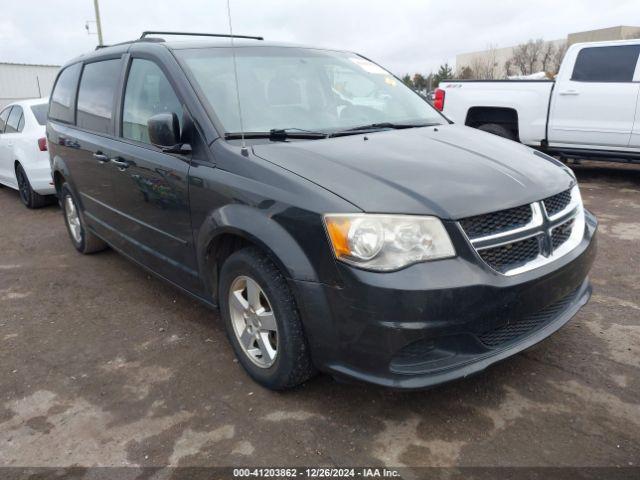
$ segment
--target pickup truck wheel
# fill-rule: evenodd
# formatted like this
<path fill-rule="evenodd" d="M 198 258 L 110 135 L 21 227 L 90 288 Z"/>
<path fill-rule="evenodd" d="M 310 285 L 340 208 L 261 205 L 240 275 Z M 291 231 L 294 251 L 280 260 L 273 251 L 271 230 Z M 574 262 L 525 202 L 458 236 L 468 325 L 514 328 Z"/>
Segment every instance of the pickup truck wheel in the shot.
<path fill-rule="evenodd" d="M 67 183 L 64 183 L 61 188 L 61 205 L 68 232 L 72 243 L 79 252 L 85 254 L 89 254 L 103 250 L 107 247 L 106 243 L 86 228 L 84 218 L 78 206 L 78 204 Z"/>
<path fill-rule="evenodd" d="M 477 127 L 480 130 L 515 141 L 516 137 L 515 133 L 511 129 L 499 124 L 489 123 L 487 124 L 483 124 Z"/>
<path fill-rule="evenodd" d="M 289 389 L 304 382 L 315 373 L 311 360 L 307 343 L 292 294 L 283 275 L 270 259 L 254 246 L 234 252 L 224 263 L 220 274 L 219 295 L 220 310 L 225 324 L 227 335 L 239 361 L 250 376 L 258 383 L 270 389 L 277 390 Z"/>
<path fill-rule="evenodd" d="M 35 209 L 40 208 L 50 203 L 49 197 L 37 193 L 32 188 L 26 173 L 21 165 L 17 163 L 15 171 L 18 187 L 20 199 L 25 206 L 30 209 Z"/>

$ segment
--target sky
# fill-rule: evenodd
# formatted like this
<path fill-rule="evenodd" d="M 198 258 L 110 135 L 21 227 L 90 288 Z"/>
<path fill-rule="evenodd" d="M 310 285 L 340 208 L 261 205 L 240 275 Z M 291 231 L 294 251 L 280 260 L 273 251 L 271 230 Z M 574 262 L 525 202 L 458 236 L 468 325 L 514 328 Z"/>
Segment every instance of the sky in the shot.
<path fill-rule="evenodd" d="M 619 25 L 640 25 L 639 0 L 536 0 L 519 1 L 497 0 L 456 1 L 438 0 L 342 0 L 230 0 L 235 34 L 261 35 L 270 40 L 356 51 L 379 63 L 398 75 L 417 72 L 427 74 L 445 62 L 454 63 L 456 54 L 484 49 L 489 46 L 506 47 L 534 38 L 554 39 L 565 38 L 568 33 Z M 94 20 L 93 0 L 0 0 L 0 62 L 60 64 L 95 47 L 98 36 L 88 34 L 85 28 L 86 20 Z M 144 29 L 228 33 L 226 0 L 100 0 L 104 42 L 110 44 L 137 38 Z M 91 32 L 95 32 L 95 23 L 90 23 Z"/>

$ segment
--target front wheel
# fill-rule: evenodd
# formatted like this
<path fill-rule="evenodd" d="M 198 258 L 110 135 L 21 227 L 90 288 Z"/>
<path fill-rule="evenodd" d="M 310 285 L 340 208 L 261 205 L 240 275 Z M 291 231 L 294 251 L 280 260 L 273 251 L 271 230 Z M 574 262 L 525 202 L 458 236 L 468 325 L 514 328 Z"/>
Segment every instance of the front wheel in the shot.
<path fill-rule="evenodd" d="M 285 279 L 277 267 L 257 248 L 245 248 L 234 253 L 224 263 L 220 274 L 219 295 L 220 310 L 226 327 L 227 335 L 240 362 L 249 375 L 258 383 L 270 389 L 279 390 L 291 388 L 304 382 L 315 373 L 311 360 L 307 343 L 293 298 Z"/>

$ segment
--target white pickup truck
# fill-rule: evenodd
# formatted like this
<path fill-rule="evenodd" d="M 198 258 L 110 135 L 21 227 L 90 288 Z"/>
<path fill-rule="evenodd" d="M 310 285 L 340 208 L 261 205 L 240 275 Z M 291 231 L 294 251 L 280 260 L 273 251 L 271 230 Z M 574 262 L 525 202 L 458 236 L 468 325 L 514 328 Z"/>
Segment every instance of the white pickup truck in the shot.
<path fill-rule="evenodd" d="M 433 104 L 454 122 L 478 128 L 566 158 L 594 158 L 640 162 L 640 40 L 574 44 L 567 51 L 556 80 L 448 81 L 442 83 L 434 95 Z"/>

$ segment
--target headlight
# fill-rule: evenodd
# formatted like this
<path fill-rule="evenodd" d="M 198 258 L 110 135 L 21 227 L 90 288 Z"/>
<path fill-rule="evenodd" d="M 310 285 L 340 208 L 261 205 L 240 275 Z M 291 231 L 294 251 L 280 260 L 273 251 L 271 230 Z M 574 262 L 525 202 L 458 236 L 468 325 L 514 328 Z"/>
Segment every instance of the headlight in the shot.
<path fill-rule="evenodd" d="M 361 268 L 381 271 L 396 270 L 414 263 L 451 257 L 455 256 L 455 249 L 442 223 L 438 218 L 427 216 L 366 214 L 326 214 L 324 218 L 325 226 L 335 255 L 337 259 Z"/>

